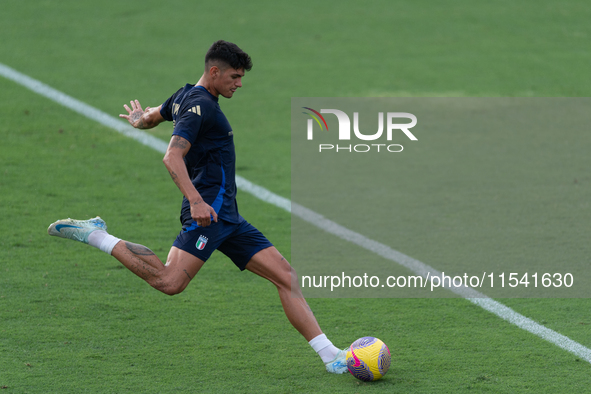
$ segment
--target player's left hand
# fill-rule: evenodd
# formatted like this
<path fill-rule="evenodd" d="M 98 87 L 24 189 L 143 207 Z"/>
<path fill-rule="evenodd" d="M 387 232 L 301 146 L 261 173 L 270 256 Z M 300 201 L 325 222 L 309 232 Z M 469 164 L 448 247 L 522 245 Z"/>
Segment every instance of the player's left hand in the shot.
<path fill-rule="evenodd" d="M 217 222 L 218 218 L 217 214 L 213 208 L 202 200 L 192 203 L 190 208 L 191 210 L 191 216 L 198 226 L 202 227 L 206 227 L 210 225 L 212 221 Z"/>

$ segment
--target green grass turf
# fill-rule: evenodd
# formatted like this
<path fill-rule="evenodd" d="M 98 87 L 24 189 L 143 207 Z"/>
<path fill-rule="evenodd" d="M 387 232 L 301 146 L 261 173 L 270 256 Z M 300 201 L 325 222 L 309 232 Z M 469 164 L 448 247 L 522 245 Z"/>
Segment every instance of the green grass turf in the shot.
<path fill-rule="evenodd" d="M 395 361 L 384 380 L 366 385 L 349 376 L 327 376 L 313 351 L 286 321 L 273 286 L 249 273 L 240 273 L 224 258 L 216 253 L 185 292 L 172 298 L 159 294 L 107 256 L 83 245 L 47 237 L 44 229 L 57 218 L 103 216 L 115 235 L 148 245 L 163 259 L 177 231 L 180 196 L 160 161 L 162 156 L 0 77 L 0 199 L 0 385 L 5 393 L 130 392 L 377 392 L 460 393 L 466 392 L 555 393 L 587 392 L 590 364 L 462 300 L 319 299 L 309 301 L 324 329 L 338 347 L 365 335 L 377 335 L 390 346 Z M 204 50 L 217 38 L 233 39 L 253 56 L 255 66 L 234 99 L 220 102 L 236 132 L 239 174 L 286 197 L 290 193 L 289 97 L 310 96 L 466 95 L 471 96 L 588 96 L 591 88 L 587 73 L 591 53 L 586 45 L 590 32 L 587 2 L 407 2 L 296 2 L 232 2 L 196 4 L 192 2 L 39 1 L 35 3 L 6 0 L 0 13 L 0 61 L 115 116 L 130 99 L 137 98 L 145 105 L 158 105 L 183 83 L 197 80 Z M 505 304 L 589 347 L 589 304 L 586 300 L 502 300 Z M 241 192 L 239 202 L 242 214 L 264 231 L 287 257 L 290 249 L 288 214 Z M 152 133 L 167 140 L 171 128 L 164 126 Z"/>

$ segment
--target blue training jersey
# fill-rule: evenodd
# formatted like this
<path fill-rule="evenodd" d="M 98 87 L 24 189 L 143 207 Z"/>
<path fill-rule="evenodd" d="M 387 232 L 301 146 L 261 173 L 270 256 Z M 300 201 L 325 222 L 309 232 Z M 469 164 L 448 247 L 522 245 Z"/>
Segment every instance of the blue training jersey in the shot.
<path fill-rule="evenodd" d="M 204 87 L 188 84 L 180 89 L 163 103 L 160 113 L 165 120 L 174 122 L 174 130 L 172 134 L 180 136 L 190 142 L 191 146 L 184 159 L 191 181 L 206 203 L 210 205 L 216 212 L 219 218 L 232 223 L 239 223 L 242 219 L 239 214 L 236 201 L 235 166 L 235 152 L 232 129 L 227 119 L 219 107 L 218 98 L 209 93 Z M 190 211 L 189 201 L 184 197 L 181 212 L 181 222 L 184 227 L 194 226 Z"/>

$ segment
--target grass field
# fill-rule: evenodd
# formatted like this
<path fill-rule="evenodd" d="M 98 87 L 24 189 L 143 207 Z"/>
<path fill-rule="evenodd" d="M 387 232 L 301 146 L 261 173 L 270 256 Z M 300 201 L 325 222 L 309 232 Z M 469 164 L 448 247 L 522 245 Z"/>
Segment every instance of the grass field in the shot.
<path fill-rule="evenodd" d="M 462 299 L 313 299 L 309 302 L 328 337 L 341 348 L 361 336 L 374 335 L 388 343 L 394 357 L 391 371 L 380 381 L 368 385 L 348 376 L 327 375 L 318 357 L 286 320 L 273 285 L 249 273 L 241 273 L 222 254 L 215 254 L 184 293 L 170 298 L 158 293 L 106 255 L 81 244 L 48 237 L 45 228 L 58 218 L 103 216 L 115 236 L 147 245 L 163 259 L 179 229 L 178 213 L 181 196 L 161 162 L 162 155 L 30 91 L 0 77 L 0 274 L 0 391 L 10 393 L 165 393 L 169 392 L 304 393 L 336 392 L 465 393 L 589 393 L 590 363 L 508 323 Z M 254 67 L 232 100 L 219 100 L 235 131 L 238 174 L 282 196 L 290 197 L 290 97 L 433 96 L 589 96 L 591 91 L 589 38 L 591 10 L 585 1 L 405 2 L 255 2 L 196 3 L 185 1 L 155 2 L 20 1 L 4 0 L 0 11 L 0 62 L 115 116 L 130 99 L 138 99 L 145 105 L 157 106 L 181 85 L 198 80 L 204 51 L 218 38 L 236 42 L 253 57 Z M 503 299 L 504 304 L 587 347 L 591 347 L 589 299 Z M 290 214 L 245 193 L 238 193 L 241 214 L 263 231 L 286 257 L 290 257 Z M 561 224 L 566 230 L 576 218 L 590 217 L 585 197 L 591 188 L 586 159 L 574 153 L 568 165 L 576 169 L 578 215 L 566 210 Z M 494 238 L 477 250 L 452 243 L 442 244 L 441 255 L 470 258 L 485 250 L 495 250 Z M 437 249 L 425 251 L 400 239 L 392 246 L 437 267 Z M 429 235 L 432 223 L 417 214 L 412 230 Z M 167 141 L 171 125 L 162 125 L 150 133 Z M 583 243 L 590 226 L 575 222 Z M 572 243 L 575 257 L 589 246 Z"/>

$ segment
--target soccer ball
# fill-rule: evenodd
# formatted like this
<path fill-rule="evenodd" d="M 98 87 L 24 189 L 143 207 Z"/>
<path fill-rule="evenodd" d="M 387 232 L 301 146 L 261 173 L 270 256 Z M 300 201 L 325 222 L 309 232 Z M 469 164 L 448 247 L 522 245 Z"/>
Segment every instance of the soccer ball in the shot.
<path fill-rule="evenodd" d="M 362 337 L 351 344 L 350 348 L 347 352 L 347 366 L 350 373 L 357 378 L 363 381 L 372 381 L 377 380 L 384 376 L 390 367 L 391 359 L 390 351 L 384 342 L 377 338 L 373 337 Z"/>

